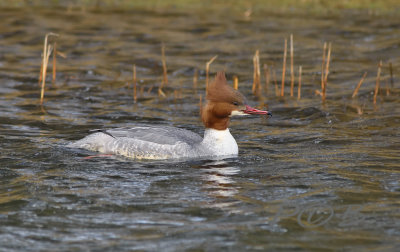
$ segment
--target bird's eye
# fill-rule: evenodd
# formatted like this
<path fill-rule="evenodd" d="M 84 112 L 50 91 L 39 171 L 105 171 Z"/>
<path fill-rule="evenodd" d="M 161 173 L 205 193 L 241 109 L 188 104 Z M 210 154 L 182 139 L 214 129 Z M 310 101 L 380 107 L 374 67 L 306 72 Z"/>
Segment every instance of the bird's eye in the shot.
<path fill-rule="evenodd" d="M 233 105 L 238 106 L 239 104 L 239 103 L 235 101 L 234 103 L 233 101 Z"/>

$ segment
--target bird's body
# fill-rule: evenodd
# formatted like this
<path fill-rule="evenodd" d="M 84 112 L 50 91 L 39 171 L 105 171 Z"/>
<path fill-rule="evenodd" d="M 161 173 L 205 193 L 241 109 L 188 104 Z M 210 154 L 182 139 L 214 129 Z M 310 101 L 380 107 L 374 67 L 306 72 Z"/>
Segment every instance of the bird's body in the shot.
<path fill-rule="evenodd" d="M 245 98 L 241 93 L 228 86 L 224 73 L 220 71 L 217 75 L 214 82 L 210 85 L 207 95 L 207 102 L 202 111 L 202 120 L 205 127 L 204 138 L 193 132 L 175 127 L 165 126 L 140 125 L 127 128 L 118 128 L 106 130 L 101 130 L 73 143 L 67 146 L 74 148 L 80 148 L 103 153 L 119 155 L 137 159 L 166 159 L 193 158 L 217 156 L 236 156 L 238 153 L 238 147 L 236 142 L 228 128 L 230 117 L 234 115 L 257 114 L 269 114 L 269 112 L 254 109 L 245 104 Z"/>

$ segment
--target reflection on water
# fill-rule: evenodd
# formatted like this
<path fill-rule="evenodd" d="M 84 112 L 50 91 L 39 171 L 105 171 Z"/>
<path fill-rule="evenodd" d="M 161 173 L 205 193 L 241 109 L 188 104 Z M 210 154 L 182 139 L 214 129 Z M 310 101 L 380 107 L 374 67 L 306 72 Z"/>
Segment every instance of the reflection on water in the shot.
<path fill-rule="evenodd" d="M 1 11 L 0 48 L 0 146 L 0 246 L 6 251 L 37 250 L 151 250 L 155 251 L 198 250 L 297 250 L 304 251 L 346 250 L 399 251 L 400 165 L 398 67 L 400 63 L 398 49 L 399 19 L 353 13 L 323 18 L 310 16 L 255 12 L 249 17 L 218 11 L 210 14 L 195 10 L 191 13 L 152 11 L 97 11 L 77 12 L 60 10 L 14 9 Z M 68 142 L 85 136 L 91 129 L 126 126 L 139 123 L 179 126 L 203 135 L 198 115 L 199 94 L 203 94 L 205 74 L 203 70 L 206 62 L 217 53 L 219 58 L 211 65 L 211 72 L 226 68 L 229 81 L 237 74 L 240 89 L 253 105 L 266 103 L 274 116 L 270 119 L 255 117 L 232 120 L 231 131 L 239 145 L 239 157 L 220 160 L 138 161 L 112 156 L 94 156 L 92 152 L 64 148 Z M 262 63 L 268 64 L 280 83 L 283 41 L 292 32 L 295 39 L 295 66 L 303 65 L 302 100 L 275 97 L 273 77 L 263 98 L 252 95 L 252 54 L 259 48 Z M 67 59 L 59 59 L 56 85 L 48 85 L 43 109 L 38 106 L 39 96 L 37 80 L 44 34 L 50 31 L 61 34 L 58 48 L 67 55 Z M 333 46 L 326 105 L 314 93 L 319 87 L 323 41 L 331 41 Z M 158 97 L 157 88 L 161 81 L 161 45 L 164 41 L 170 82 L 165 89 L 166 98 Z M 377 62 L 382 59 L 385 65 L 382 69 L 381 89 L 376 107 L 372 102 Z M 133 103 L 131 81 L 132 64 L 136 64 L 139 83 L 137 104 Z M 356 100 L 349 97 L 365 70 L 368 74 Z M 193 76 L 196 69 L 200 70 L 197 88 L 193 88 Z M 388 62 L 394 65 L 394 85 L 391 84 Z"/>
<path fill-rule="evenodd" d="M 229 166 L 229 162 L 223 161 L 216 161 L 208 163 L 202 165 L 202 169 L 205 174 L 201 177 L 204 182 L 203 187 L 209 192 L 211 196 L 218 197 L 232 197 L 239 192 L 235 187 L 235 182 L 232 176 L 238 174 L 241 170 L 237 167 L 233 167 Z"/>

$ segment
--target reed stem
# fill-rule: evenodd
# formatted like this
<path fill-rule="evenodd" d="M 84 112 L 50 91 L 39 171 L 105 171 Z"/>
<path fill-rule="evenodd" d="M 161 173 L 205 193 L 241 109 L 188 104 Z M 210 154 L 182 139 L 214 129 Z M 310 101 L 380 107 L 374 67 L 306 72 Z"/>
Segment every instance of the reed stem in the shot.
<path fill-rule="evenodd" d="M 298 94 L 297 99 L 300 100 L 301 98 L 301 87 L 302 71 L 302 66 L 299 66 L 299 70 L 298 83 Z"/>
<path fill-rule="evenodd" d="M 377 96 L 379 91 L 380 83 L 380 79 L 382 63 L 382 60 L 381 60 L 378 65 L 377 75 L 376 79 L 376 83 L 374 92 L 373 103 L 375 105 L 377 100 Z"/>
<path fill-rule="evenodd" d="M 256 86 L 256 77 L 257 79 L 256 74 L 257 76 L 256 71 L 256 56 L 257 50 L 253 57 L 253 80 L 252 89 L 252 93 L 255 94 Z"/>
<path fill-rule="evenodd" d="M 274 68 L 272 71 L 273 79 L 275 87 L 275 95 L 277 96 L 281 95 L 279 93 L 279 89 L 276 76 L 276 72 Z"/>
<path fill-rule="evenodd" d="M 352 95 L 352 98 L 355 98 L 358 93 L 359 90 L 363 82 L 367 75 L 367 72 L 365 72 L 360 80 L 357 85 Z"/>
<path fill-rule="evenodd" d="M 386 90 L 386 96 L 390 96 L 390 89 L 388 81 L 388 78 L 384 78 L 385 82 Z"/>
<path fill-rule="evenodd" d="M 255 54 L 253 58 L 254 73 L 253 74 L 253 83 L 252 90 L 253 94 L 259 94 L 261 84 L 260 83 L 260 71 L 259 54 L 259 50 L 256 50 Z"/>
<path fill-rule="evenodd" d="M 233 77 L 234 85 L 234 89 L 237 90 L 238 90 L 238 83 L 239 85 L 238 81 L 238 77 L 236 75 Z"/>
<path fill-rule="evenodd" d="M 265 80 L 265 92 L 268 96 L 268 91 L 270 79 L 269 69 L 267 64 L 264 64 L 263 66 L 264 70 Z"/>
<path fill-rule="evenodd" d="M 326 52 L 327 44 L 328 43 L 324 42 L 323 49 L 322 65 L 321 66 L 321 90 L 323 90 L 324 86 L 324 78 L 325 80 L 324 76 L 325 62 Z"/>
<path fill-rule="evenodd" d="M 164 97 L 166 97 L 166 95 L 160 87 L 158 90 L 158 95 Z"/>
<path fill-rule="evenodd" d="M 256 66 L 257 80 L 257 87 L 256 89 L 258 94 L 262 93 L 261 92 L 261 86 L 260 77 L 261 73 L 260 69 L 260 65 L 259 50 L 257 50 Z"/>
<path fill-rule="evenodd" d="M 42 81 L 40 99 L 40 105 L 43 105 L 44 96 L 45 88 L 46 75 L 49 57 L 51 53 L 52 47 L 52 46 L 48 44 L 48 39 L 51 35 L 52 36 L 58 37 L 60 35 L 53 33 L 47 33 L 45 36 L 43 52 L 42 65 Z"/>
<path fill-rule="evenodd" d="M 163 89 L 164 86 L 168 85 L 167 68 L 165 54 L 165 46 L 166 45 L 162 44 L 161 50 L 163 73 L 163 78 L 160 87 L 158 89 L 158 96 L 161 96 L 166 97 L 166 96 L 162 89 Z"/>
<path fill-rule="evenodd" d="M 147 94 L 150 94 L 153 88 L 153 85 L 151 85 L 148 89 Z M 159 90 L 160 92 L 160 89 Z M 160 96 L 160 93 L 159 94 Z"/>
<path fill-rule="evenodd" d="M 198 77 L 198 71 L 199 70 L 195 69 L 193 79 L 193 88 L 195 92 L 196 93 L 197 93 L 197 89 Z"/>
<path fill-rule="evenodd" d="M 218 56 L 219 55 L 215 55 L 214 57 L 209 60 L 206 64 L 206 93 L 208 92 L 209 78 L 209 71 L 210 65 Z"/>
<path fill-rule="evenodd" d="M 56 49 L 57 44 L 58 43 L 54 42 L 53 56 L 52 71 L 53 69 L 52 76 L 52 84 L 55 85 L 56 77 L 56 63 L 57 47 Z"/>
<path fill-rule="evenodd" d="M 326 90 L 327 82 L 329 71 L 330 62 L 331 54 L 331 44 L 329 41 L 327 57 L 326 62 L 325 68 L 324 81 L 322 92 L 322 101 L 325 102 L 326 96 Z"/>
<path fill-rule="evenodd" d="M 293 61 L 294 53 L 293 36 L 293 34 L 291 34 L 290 37 L 290 53 L 291 65 L 290 69 L 291 73 L 291 87 L 290 96 L 293 97 L 294 89 L 294 81 L 295 77 L 294 76 L 294 59 Z"/>
<path fill-rule="evenodd" d="M 287 40 L 285 37 L 284 43 L 284 47 L 283 64 L 282 75 L 281 90 L 281 94 L 280 94 L 283 98 L 284 94 L 285 77 L 286 71 L 286 65 L 287 49 Z"/>
<path fill-rule="evenodd" d="M 43 54 L 42 65 L 42 83 L 41 88 L 40 103 L 42 106 L 44 97 L 45 82 L 47 66 L 46 62 L 47 56 L 47 46 L 48 34 L 46 34 L 44 44 Z"/>
<path fill-rule="evenodd" d="M 167 85 L 168 85 L 167 67 L 166 63 L 165 50 L 165 46 L 166 45 L 162 44 L 162 49 L 161 47 L 162 54 L 162 58 L 163 74 L 163 78 L 162 87 L 166 86 Z"/>

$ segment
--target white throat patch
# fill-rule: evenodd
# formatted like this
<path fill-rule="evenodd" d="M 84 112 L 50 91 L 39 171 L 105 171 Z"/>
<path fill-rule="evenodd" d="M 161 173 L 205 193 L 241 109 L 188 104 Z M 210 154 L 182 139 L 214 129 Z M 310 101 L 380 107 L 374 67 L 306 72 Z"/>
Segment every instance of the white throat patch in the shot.
<path fill-rule="evenodd" d="M 249 115 L 247 114 L 242 111 L 237 110 L 233 110 L 230 115 L 230 117 L 233 116 L 244 116 Z"/>

